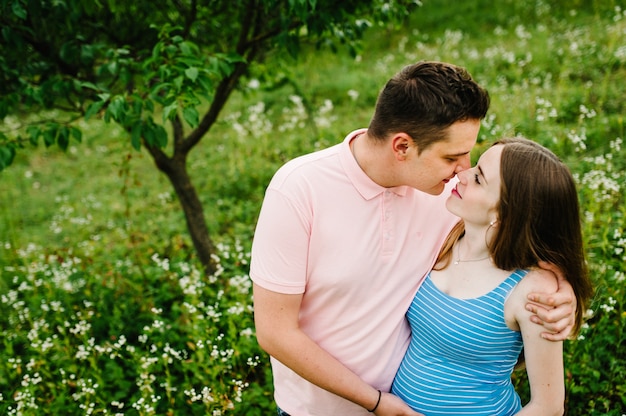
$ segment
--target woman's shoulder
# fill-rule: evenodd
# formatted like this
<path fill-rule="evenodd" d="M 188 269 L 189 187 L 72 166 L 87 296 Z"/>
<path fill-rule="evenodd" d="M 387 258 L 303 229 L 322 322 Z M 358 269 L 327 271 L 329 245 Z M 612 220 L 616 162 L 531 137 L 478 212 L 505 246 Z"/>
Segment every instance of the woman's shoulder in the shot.
<path fill-rule="evenodd" d="M 528 294 L 532 292 L 537 293 L 551 293 L 556 292 L 558 288 L 556 276 L 550 271 L 538 268 L 529 269 L 527 273 L 515 287 L 505 303 L 505 319 L 509 327 L 513 330 L 520 330 L 520 323 L 531 322 L 528 320 L 531 313 L 525 308 L 528 302 Z"/>
<path fill-rule="evenodd" d="M 525 277 L 520 282 L 518 285 L 518 289 L 525 293 L 536 292 L 550 293 L 558 290 L 558 284 L 556 276 L 551 271 L 543 269 L 537 267 L 529 270 Z"/>

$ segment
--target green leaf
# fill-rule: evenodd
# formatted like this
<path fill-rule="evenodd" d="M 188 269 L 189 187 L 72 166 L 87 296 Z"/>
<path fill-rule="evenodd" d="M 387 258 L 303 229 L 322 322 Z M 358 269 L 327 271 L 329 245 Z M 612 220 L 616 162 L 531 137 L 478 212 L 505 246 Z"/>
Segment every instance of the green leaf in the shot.
<path fill-rule="evenodd" d="M 86 122 L 87 121 L 91 118 L 91 117 L 99 112 L 105 103 L 105 101 L 96 101 L 89 105 L 84 117 Z"/>
<path fill-rule="evenodd" d="M 154 113 L 154 102 L 151 100 L 145 100 L 144 102 L 146 110 L 152 113 Z"/>
<path fill-rule="evenodd" d="M 109 63 L 106 66 L 107 69 L 111 75 L 116 75 L 118 72 L 118 63 L 117 61 L 113 61 Z"/>
<path fill-rule="evenodd" d="M 91 82 L 79 82 L 79 87 L 91 89 L 95 91 L 100 91 L 100 88 L 99 88 L 94 84 Z"/>
<path fill-rule="evenodd" d="M 78 60 L 79 55 L 80 51 L 78 46 L 74 40 L 70 40 L 70 41 L 63 43 L 59 51 L 59 55 L 63 61 L 68 62 L 74 62 Z"/>
<path fill-rule="evenodd" d="M 174 84 L 177 90 L 179 90 L 181 89 L 184 82 L 184 78 L 181 76 L 182 77 L 177 77 L 173 80 L 173 84 Z"/>
<path fill-rule="evenodd" d="M 9 100 L 6 100 L 0 99 L 0 120 L 4 119 L 8 113 L 9 111 L 10 105 L 8 101 Z"/>
<path fill-rule="evenodd" d="M 222 75 L 224 76 L 228 76 L 232 73 L 234 69 L 234 65 L 228 62 L 219 60 L 218 63 L 219 69 Z"/>
<path fill-rule="evenodd" d="M 199 123 L 199 115 L 197 109 L 194 107 L 185 107 L 183 110 L 183 117 L 189 126 L 193 128 L 197 127 Z"/>
<path fill-rule="evenodd" d="M 94 53 L 95 53 L 93 45 L 88 45 L 82 44 L 80 50 L 79 49 L 80 54 L 80 58 L 82 63 L 89 63 L 93 62 L 94 58 Z"/>
<path fill-rule="evenodd" d="M 194 54 L 194 50 L 198 50 L 194 43 L 187 41 L 183 41 L 185 42 L 181 42 L 179 46 L 180 50 L 183 55 L 190 55 Z"/>
<path fill-rule="evenodd" d="M 166 146 L 168 141 L 168 137 L 167 132 L 163 126 L 156 124 L 154 126 L 155 132 L 155 136 L 158 146 L 162 148 Z"/>
<path fill-rule="evenodd" d="M 72 136 L 77 142 L 81 143 L 82 141 L 82 132 L 79 128 L 73 127 L 70 130 Z"/>
<path fill-rule="evenodd" d="M 155 133 L 150 123 L 146 123 L 142 128 L 143 136 L 148 145 L 152 146 L 156 144 L 155 135 Z"/>
<path fill-rule="evenodd" d="M 166 120 L 171 119 L 175 116 L 178 108 L 178 104 L 177 101 L 173 101 L 172 103 L 168 105 L 163 108 L 163 121 L 165 122 Z"/>
<path fill-rule="evenodd" d="M 40 128 L 37 126 L 31 125 L 26 128 L 26 132 L 29 138 L 30 143 L 34 146 L 36 147 L 38 144 L 39 137 L 41 136 L 42 132 Z"/>
<path fill-rule="evenodd" d="M 213 83 L 211 79 L 209 77 L 203 76 L 204 77 L 200 77 L 198 83 L 201 87 L 201 91 L 209 98 L 213 90 Z"/>
<path fill-rule="evenodd" d="M 11 146 L 0 146 L 0 171 L 1 171 L 11 165 L 14 159 L 15 155 L 15 148 Z"/>
<path fill-rule="evenodd" d="M 166 45 L 164 49 L 165 52 L 168 57 L 170 57 L 174 56 L 177 52 L 177 47 L 173 45 Z"/>
<path fill-rule="evenodd" d="M 196 67 L 192 67 L 185 70 L 185 76 L 193 82 L 195 82 L 198 76 L 199 72 L 197 68 Z"/>
<path fill-rule="evenodd" d="M 156 124 L 149 119 L 143 127 L 144 138 L 148 144 L 157 146 L 162 148 L 167 145 L 168 138 L 167 133 L 163 126 Z"/>
<path fill-rule="evenodd" d="M 64 151 L 66 151 L 69 145 L 69 129 L 65 126 L 60 126 L 58 130 L 57 131 L 57 143 L 60 148 Z"/>
<path fill-rule="evenodd" d="M 156 83 L 150 91 L 150 96 L 156 100 L 158 103 L 161 99 L 159 98 L 167 94 L 167 90 L 171 88 L 171 84 L 167 83 Z"/>
<path fill-rule="evenodd" d="M 131 144 L 134 149 L 139 150 L 140 150 L 141 146 L 141 137 L 143 125 L 143 121 L 139 120 L 133 124 L 131 131 Z"/>
<path fill-rule="evenodd" d="M 153 48 L 152 53 L 152 59 L 156 60 L 158 59 L 160 55 L 164 45 L 163 42 L 157 42 Z"/>
<path fill-rule="evenodd" d="M 27 13 L 26 9 L 23 8 L 21 3 L 18 1 L 13 1 L 11 7 L 12 5 L 12 10 L 13 14 L 24 21 L 27 17 Z"/>
<path fill-rule="evenodd" d="M 246 59 L 239 54 L 235 53 L 228 53 L 223 55 L 225 59 L 226 60 L 231 63 L 245 63 Z"/>
<path fill-rule="evenodd" d="M 123 120 L 123 118 L 125 107 L 125 101 L 123 96 L 118 95 L 113 98 L 107 109 L 107 113 L 109 113 L 114 120 L 119 122 Z"/>
<path fill-rule="evenodd" d="M 47 129 L 43 131 L 43 137 L 45 146 L 48 147 L 52 146 L 55 142 L 56 136 L 56 132 L 58 128 L 58 127 L 54 125 L 50 125 Z"/>

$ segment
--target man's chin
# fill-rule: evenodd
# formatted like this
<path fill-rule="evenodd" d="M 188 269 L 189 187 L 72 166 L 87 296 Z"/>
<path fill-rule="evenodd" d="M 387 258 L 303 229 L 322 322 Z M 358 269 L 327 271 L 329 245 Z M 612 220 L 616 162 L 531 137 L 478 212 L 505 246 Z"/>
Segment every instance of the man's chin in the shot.
<path fill-rule="evenodd" d="M 435 196 L 442 194 L 442 193 L 445 189 L 445 184 L 443 183 L 438 184 L 440 185 L 427 189 L 420 189 L 422 192 Z"/>

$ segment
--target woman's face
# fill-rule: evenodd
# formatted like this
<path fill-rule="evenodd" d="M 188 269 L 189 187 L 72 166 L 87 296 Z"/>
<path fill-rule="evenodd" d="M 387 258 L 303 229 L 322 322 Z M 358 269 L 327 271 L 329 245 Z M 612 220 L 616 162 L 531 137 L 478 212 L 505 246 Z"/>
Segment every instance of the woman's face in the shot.
<path fill-rule="evenodd" d="M 500 164 L 503 145 L 497 145 L 491 147 L 483 153 L 475 167 L 466 170 L 457 174 L 459 181 L 446 202 L 447 209 L 464 220 L 466 225 L 487 226 L 493 221 L 497 220 L 496 209 L 500 196 L 501 179 L 500 174 Z"/>

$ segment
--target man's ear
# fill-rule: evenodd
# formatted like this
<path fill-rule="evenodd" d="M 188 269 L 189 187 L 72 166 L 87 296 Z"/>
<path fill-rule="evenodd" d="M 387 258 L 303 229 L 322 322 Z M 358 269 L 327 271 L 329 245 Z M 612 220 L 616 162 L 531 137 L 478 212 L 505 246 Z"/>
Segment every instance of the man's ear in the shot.
<path fill-rule="evenodd" d="M 393 137 L 391 141 L 392 149 L 395 157 L 397 161 L 402 161 L 406 160 L 408 153 L 409 149 L 414 145 L 413 140 L 408 134 L 404 133 L 396 133 Z"/>

